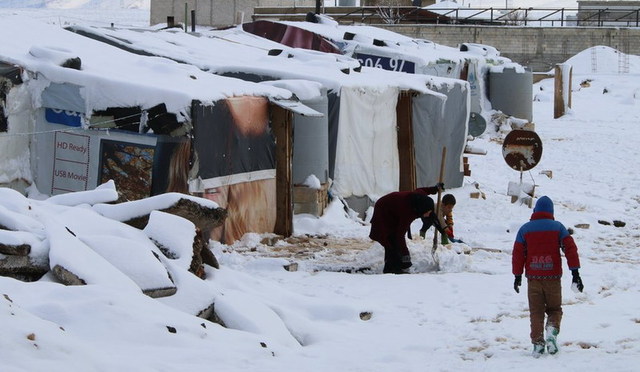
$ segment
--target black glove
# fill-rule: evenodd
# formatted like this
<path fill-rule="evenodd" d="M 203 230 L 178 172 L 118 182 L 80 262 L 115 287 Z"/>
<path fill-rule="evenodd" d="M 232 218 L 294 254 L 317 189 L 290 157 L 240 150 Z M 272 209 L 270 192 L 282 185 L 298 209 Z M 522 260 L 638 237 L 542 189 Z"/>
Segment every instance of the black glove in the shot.
<path fill-rule="evenodd" d="M 514 285 L 514 289 L 516 293 L 519 293 L 519 287 L 521 286 L 522 282 L 522 275 L 515 275 Z"/>
<path fill-rule="evenodd" d="M 435 186 L 439 191 L 443 191 L 445 190 L 444 183 L 440 182 L 441 183 L 437 183 Z"/>
<path fill-rule="evenodd" d="M 582 282 L 581 278 L 579 274 L 578 269 L 574 269 L 573 271 L 572 269 L 572 277 L 573 275 L 572 282 L 576 284 L 576 288 L 581 292 L 583 292 L 584 286 Z"/>

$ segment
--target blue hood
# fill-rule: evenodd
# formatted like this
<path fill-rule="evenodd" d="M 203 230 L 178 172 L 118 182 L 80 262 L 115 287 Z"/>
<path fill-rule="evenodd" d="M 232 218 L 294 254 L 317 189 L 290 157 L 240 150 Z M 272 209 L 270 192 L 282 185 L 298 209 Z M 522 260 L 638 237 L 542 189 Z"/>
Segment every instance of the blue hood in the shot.
<path fill-rule="evenodd" d="M 554 213 L 554 208 L 552 200 L 548 197 L 546 196 L 542 196 L 542 197 L 538 199 L 534 208 L 534 213 L 537 212 L 544 212 L 549 213 L 553 215 Z"/>

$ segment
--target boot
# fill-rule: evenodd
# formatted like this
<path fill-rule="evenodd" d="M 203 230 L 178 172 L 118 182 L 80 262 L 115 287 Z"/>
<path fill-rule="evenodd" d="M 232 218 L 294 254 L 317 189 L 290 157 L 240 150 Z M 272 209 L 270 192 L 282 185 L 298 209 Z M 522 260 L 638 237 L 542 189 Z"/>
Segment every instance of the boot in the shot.
<path fill-rule="evenodd" d="M 546 329 L 546 341 L 548 353 L 552 355 L 557 353 L 559 349 L 558 350 L 557 341 L 557 336 L 559 332 L 558 329 L 552 326 L 547 326 Z"/>
<path fill-rule="evenodd" d="M 545 344 L 543 343 L 537 343 L 533 345 L 535 346 L 534 347 L 532 352 L 532 356 L 535 358 L 539 358 L 542 354 L 543 356 L 545 349 Z"/>

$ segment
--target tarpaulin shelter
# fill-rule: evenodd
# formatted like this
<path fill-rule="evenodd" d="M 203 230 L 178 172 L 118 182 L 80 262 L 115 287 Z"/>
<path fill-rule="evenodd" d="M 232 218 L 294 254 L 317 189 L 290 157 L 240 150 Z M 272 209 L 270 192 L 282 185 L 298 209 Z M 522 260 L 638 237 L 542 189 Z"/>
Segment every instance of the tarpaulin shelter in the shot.
<path fill-rule="evenodd" d="M 287 89 L 208 74 L 195 67 L 156 57 L 139 56 L 56 27 L 17 17 L 11 17 L 0 23 L 0 32 L 15 35 L 0 45 L 0 61 L 21 67 L 23 84 L 8 91 L 6 107 L 12 108 L 6 113 L 9 131 L 6 135 L 0 134 L 0 141 L 9 142 L 18 137 L 27 147 L 13 153 L 3 152 L 3 156 L 28 164 L 22 177 L 36 184 L 40 192 L 48 195 L 91 189 L 112 178 L 125 198 L 133 199 L 167 191 L 187 192 L 190 181 L 208 183 L 211 187 L 207 196 L 229 211 L 231 216 L 219 230 L 212 232 L 212 237 L 229 242 L 239 238 L 246 232 L 275 232 L 287 235 L 292 231 L 291 194 L 276 190 L 288 190 L 291 184 L 290 163 L 274 161 L 280 151 L 290 151 L 287 141 L 291 130 L 291 117 L 293 110 L 314 115 L 318 113 L 299 103 Z M 0 172 L 5 178 L 11 170 L 10 164 L 1 164 Z M 32 32 L 22 34 L 12 31 L 28 26 Z"/>
<path fill-rule="evenodd" d="M 368 196 L 373 200 L 387 192 L 415 187 L 418 181 L 433 185 L 438 179 L 427 175 L 416 179 L 416 164 L 422 164 L 421 169 L 439 168 L 440 156 L 415 158 L 412 132 L 408 132 L 408 140 L 401 145 L 397 142 L 396 125 L 410 129 L 413 121 L 417 128 L 435 125 L 406 114 L 411 111 L 426 112 L 421 117 L 442 117 L 445 105 L 468 112 L 468 85 L 458 80 L 423 76 L 419 78 L 368 68 L 362 69 L 357 61 L 343 56 L 289 48 L 236 29 L 221 31 L 205 31 L 195 34 L 171 31 L 104 29 L 73 27 L 74 31 L 111 43 L 138 49 L 140 53 L 162 56 L 198 66 L 203 70 L 253 81 L 277 80 L 282 85 L 288 81 L 298 86 L 296 93 L 303 102 L 305 93 L 298 83 L 302 80 L 319 82 L 327 92 L 325 128 L 328 132 L 328 176 L 333 179 L 335 195 L 346 198 L 353 196 Z M 456 144 L 451 146 L 448 177 L 452 177 L 450 185 L 462 184 L 461 155 L 465 140 L 466 120 L 456 122 L 450 141 Z M 447 100 L 450 89 L 464 93 L 456 100 Z M 372 148 L 372 138 L 382 141 Z M 315 154 L 310 154 L 306 147 L 302 152 L 313 158 Z M 294 149 L 294 170 L 297 157 Z M 323 182 L 327 176 L 318 175 Z M 381 133 L 375 125 L 385 129 Z M 403 94 L 410 98 L 400 100 Z M 412 111 L 412 102 L 418 109 Z M 398 125 L 398 116 L 403 122 Z M 419 101 L 413 97 L 423 97 Z"/>
<path fill-rule="evenodd" d="M 304 48 L 313 48 L 318 44 L 305 41 L 312 35 L 314 39 L 323 38 L 329 43 L 339 49 L 342 54 L 358 59 L 363 66 L 375 67 L 395 71 L 461 79 L 469 82 L 471 91 L 471 113 L 481 114 L 492 109 L 489 97 L 488 76 L 490 67 L 497 65 L 516 65 L 506 58 L 500 56 L 498 51 L 492 47 L 468 43 L 456 48 L 441 45 L 422 39 L 414 39 L 385 29 L 362 25 L 355 26 L 341 25 L 327 17 L 315 15 L 316 22 L 268 21 L 264 20 L 243 24 L 242 27 L 249 32 L 268 38 L 277 38 L 281 34 L 286 34 L 287 38 L 278 38 L 281 42 L 291 47 Z"/>

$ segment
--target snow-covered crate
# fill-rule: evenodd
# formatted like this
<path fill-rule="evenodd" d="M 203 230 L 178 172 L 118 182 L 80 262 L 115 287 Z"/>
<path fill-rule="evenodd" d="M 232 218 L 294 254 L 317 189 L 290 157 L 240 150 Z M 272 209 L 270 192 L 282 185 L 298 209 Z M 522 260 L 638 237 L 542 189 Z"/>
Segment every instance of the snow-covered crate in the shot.
<path fill-rule="evenodd" d="M 319 189 L 301 185 L 294 186 L 293 191 L 294 214 L 312 214 L 316 216 L 322 216 L 324 210 L 327 206 L 328 202 L 328 183 L 323 183 Z"/>

